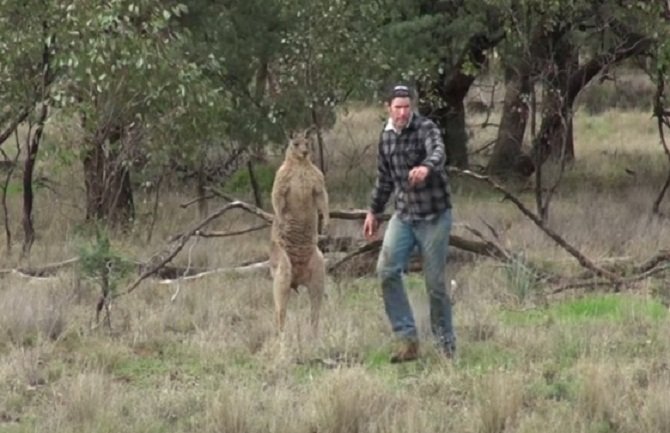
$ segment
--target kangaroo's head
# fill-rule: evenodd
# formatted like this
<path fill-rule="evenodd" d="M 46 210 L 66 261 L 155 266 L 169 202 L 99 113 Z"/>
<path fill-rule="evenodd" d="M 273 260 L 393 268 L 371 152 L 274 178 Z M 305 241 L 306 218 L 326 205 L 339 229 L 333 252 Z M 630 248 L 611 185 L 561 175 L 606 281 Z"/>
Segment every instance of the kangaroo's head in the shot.
<path fill-rule="evenodd" d="M 288 147 L 286 151 L 286 157 L 301 161 L 309 160 L 311 155 L 313 129 L 310 128 L 303 131 L 295 132 L 290 135 Z"/>

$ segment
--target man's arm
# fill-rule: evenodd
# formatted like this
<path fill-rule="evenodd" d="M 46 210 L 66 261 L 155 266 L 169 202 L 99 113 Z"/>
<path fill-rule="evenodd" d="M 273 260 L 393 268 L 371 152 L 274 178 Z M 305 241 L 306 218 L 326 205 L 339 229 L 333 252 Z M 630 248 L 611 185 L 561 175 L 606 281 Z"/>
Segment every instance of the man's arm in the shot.
<path fill-rule="evenodd" d="M 382 134 L 380 137 L 378 148 L 377 163 L 377 176 L 374 188 L 371 197 L 371 203 L 370 210 L 374 215 L 379 215 L 383 212 L 387 202 L 394 188 L 392 174 L 386 157 L 385 156 L 385 148 Z"/>
<path fill-rule="evenodd" d="M 426 133 L 425 144 L 427 157 L 422 161 L 421 165 L 428 167 L 432 171 L 435 167 L 444 167 L 446 156 L 445 145 L 440 131 L 437 125 L 431 121 L 429 121 L 427 127 L 428 129 Z"/>

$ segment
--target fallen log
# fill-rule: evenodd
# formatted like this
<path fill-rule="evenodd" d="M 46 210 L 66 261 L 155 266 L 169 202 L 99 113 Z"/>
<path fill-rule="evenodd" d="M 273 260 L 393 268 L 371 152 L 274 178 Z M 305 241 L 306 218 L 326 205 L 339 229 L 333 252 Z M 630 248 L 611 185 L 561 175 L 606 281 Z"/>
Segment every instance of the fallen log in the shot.
<path fill-rule="evenodd" d="M 524 261 L 542 283 L 554 288 L 549 292 L 555 294 L 573 288 L 612 285 L 617 290 L 622 285 L 631 284 L 670 271 L 670 251 L 664 249 L 638 265 L 632 261 L 596 262 L 587 258 L 558 235 L 546 227 L 508 191 L 482 176 L 460 171 L 481 180 L 486 180 L 513 202 L 541 229 L 576 258 L 581 265 L 587 269 L 586 273 L 571 279 L 558 275 L 551 275 L 538 271 L 530 264 Z M 263 225 L 231 232 L 211 232 L 221 237 L 236 236 L 266 227 L 273 222 L 273 215 L 245 202 L 234 200 L 196 224 L 190 229 L 172 237 L 172 241 L 160 252 L 145 262 L 137 262 L 139 277 L 116 297 L 130 293 L 145 279 L 150 277 L 159 278 L 166 284 L 220 274 L 246 275 L 260 271 L 266 271 L 268 266 L 267 258 L 261 258 L 254 261 L 227 268 L 209 269 L 167 265 L 193 236 L 205 236 L 204 227 L 231 209 L 241 209 L 258 217 L 263 221 Z M 356 237 L 339 237 L 320 235 L 319 246 L 330 255 L 327 259 L 328 272 L 337 273 L 358 257 L 366 256 L 366 260 L 359 266 L 361 273 L 347 273 L 347 275 L 366 275 L 372 272 L 381 244 L 380 240 L 368 242 Z M 473 240 L 457 235 L 450 236 L 450 245 L 463 252 L 506 262 L 521 260 L 519 256 L 501 246 L 499 242 L 488 239 L 477 230 L 466 225 L 460 225 L 481 240 Z M 0 276 L 13 273 L 35 278 L 53 276 L 60 270 L 78 263 L 78 257 L 39 267 L 28 267 L 0 270 Z M 366 210 L 331 210 L 330 215 L 332 219 L 361 220 L 365 218 Z M 408 270 L 420 270 L 420 262 L 412 260 Z M 336 257 L 344 251 L 344 256 Z M 388 215 L 382 219 L 388 220 Z"/>
<path fill-rule="evenodd" d="M 457 248 L 466 252 L 500 260 L 509 260 L 512 255 L 508 252 L 493 243 L 479 242 L 467 239 L 457 235 L 451 235 L 449 241 L 450 246 Z M 382 240 L 376 240 L 371 242 L 359 245 L 356 249 L 345 256 L 335 261 L 328 269 L 329 272 L 334 272 L 353 259 L 364 254 L 373 253 L 377 254 L 381 248 Z M 418 270 L 417 265 L 415 264 L 410 268 L 413 270 Z"/>
<path fill-rule="evenodd" d="M 59 271 L 65 268 L 75 265 L 80 259 L 76 257 L 58 262 L 36 267 L 22 267 L 6 269 L 0 269 L 0 276 L 8 274 L 17 274 L 29 277 L 39 277 L 43 278 L 55 275 Z"/>
<path fill-rule="evenodd" d="M 269 261 L 265 260 L 260 262 L 248 264 L 240 266 L 214 269 L 192 274 L 187 276 L 164 279 L 159 281 L 159 284 L 172 284 L 190 281 L 213 275 L 238 276 L 247 276 L 270 271 Z"/>
<path fill-rule="evenodd" d="M 574 257 L 583 267 L 588 269 L 597 275 L 605 278 L 609 280 L 614 284 L 622 284 L 621 276 L 607 270 L 597 265 L 591 260 L 564 239 L 557 233 L 545 225 L 543 221 L 523 204 L 518 198 L 501 185 L 492 180 L 490 177 L 481 175 L 467 170 L 463 170 L 453 167 L 449 167 L 449 172 L 455 174 L 462 175 L 485 182 L 497 191 L 503 194 L 505 199 L 509 200 L 528 218 L 541 230 L 557 244 Z"/>
<path fill-rule="evenodd" d="M 367 210 L 355 209 L 349 210 L 338 210 L 330 211 L 329 215 L 331 219 L 354 220 L 364 220 L 367 214 Z M 383 221 L 387 221 L 390 219 L 390 215 L 386 214 L 379 215 L 379 220 Z"/>
<path fill-rule="evenodd" d="M 155 255 L 148 261 L 148 265 L 138 278 L 131 283 L 127 288 L 114 296 L 115 298 L 129 294 L 136 289 L 143 280 L 154 274 L 173 259 L 186 244 L 191 237 L 205 226 L 231 209 L 252 207 L 251 212 L 255 209 L 257 213 L 263 211 L 253 206 L 242 202 L 236 201 L 228 204 L 220 208 L 212 214 L 208 216 L 179 237 L 175 245 L 169 245 L 162 251 Z"/>

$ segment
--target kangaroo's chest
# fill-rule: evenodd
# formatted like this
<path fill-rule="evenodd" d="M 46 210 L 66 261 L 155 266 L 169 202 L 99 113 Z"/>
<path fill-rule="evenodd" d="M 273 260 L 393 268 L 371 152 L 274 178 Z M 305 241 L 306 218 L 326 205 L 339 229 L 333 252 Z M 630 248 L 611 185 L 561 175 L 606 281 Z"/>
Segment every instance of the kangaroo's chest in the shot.
<path fill-rule="evenodd" d="M 311 202 L 313 200 L 315 188 L 313 176 L 309 173 L 302 171 L 298 171 L 291 176 L 288 183 L 288 190 L 287 199 L 289 203 L 297 202 L 304 204 Z"/>

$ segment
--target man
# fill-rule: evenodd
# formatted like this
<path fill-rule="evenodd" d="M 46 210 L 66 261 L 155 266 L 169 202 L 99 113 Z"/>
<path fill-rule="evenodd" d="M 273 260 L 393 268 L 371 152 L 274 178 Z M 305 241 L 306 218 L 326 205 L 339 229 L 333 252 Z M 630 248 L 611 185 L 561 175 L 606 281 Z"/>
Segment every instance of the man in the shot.
<path fill-rule="evenodd" d="M 455 337 L 453 329 L 451 303 L 446 290 L 445 271 L 452 220 L 450 196 L 445 168 L 445 147 L 440 130 L 431 120 L 413 112 L 412 90 L 406 85 L 396 85 L 391 90 L 386 100 L 389 118 L 381 134 L 378 147 L 378 170 L 376 183 L 372 193 L 371 204 L 364 223 L 364 235 L 368 241 L 376 239 L 379 227 L 379 219 L 391 194 L 395 193 L 395 209 L 384 235 L 381 252 L 377 264 L 377 273 L 381 279 L 382 293 L 386 312 L 394 333 L 399 339 L 399 348 L 391 357 L 391 363 L 411 361 L 419 357 L 419 341 L 413 313 L 407 297 L 402 275 L 407 266 L 412 251 L 418 246 L 422 256 L 425 282 L 429 297 L 431 330 L 445 356 L 452 358 L 455 352 Z"/>

